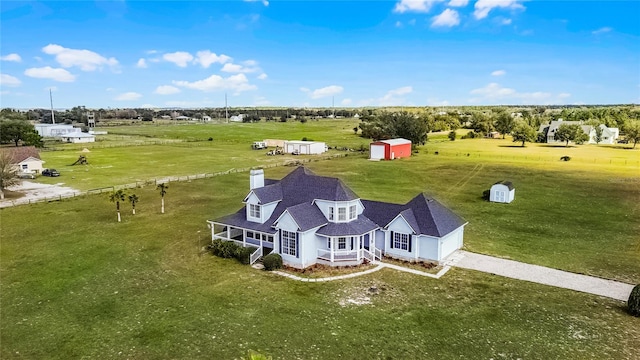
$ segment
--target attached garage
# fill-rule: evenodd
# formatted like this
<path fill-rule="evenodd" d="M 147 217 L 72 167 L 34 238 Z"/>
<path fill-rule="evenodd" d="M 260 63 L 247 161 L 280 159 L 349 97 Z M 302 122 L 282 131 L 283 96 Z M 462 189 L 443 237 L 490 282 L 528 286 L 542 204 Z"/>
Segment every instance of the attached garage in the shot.
<path fill-rule="evenodd" d="M 393 139 L 377 141 L 370 144 L 370 159 L 375 160 L 392 160 L 398 158 L 411 157 L 411 142 L 412 141 L 400 138 Z"/>

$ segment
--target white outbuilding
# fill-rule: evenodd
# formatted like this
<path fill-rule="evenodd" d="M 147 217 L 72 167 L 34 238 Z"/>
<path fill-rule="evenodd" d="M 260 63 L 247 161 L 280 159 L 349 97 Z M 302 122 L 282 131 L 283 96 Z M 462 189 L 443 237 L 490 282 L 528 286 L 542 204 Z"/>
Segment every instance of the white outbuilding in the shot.
<path fill-rule="evenodd" d="M 515 197 L 515 189 L 511 181 L 502 181 L 496 183 L 491 187 L 490 192 L 490 201 L 493 202 L 505 203 L 509 203 L 513 201 Z"/>
<path fill-rule="evenodd" d="M 284 149 L 285 153 L 310 155 L 311 154 L 321 154 L 327 151 L 327 147 L 324 142 L 306 141 L 284 141 Z"/>
<path fill-rule="evenodd" d="M 95 136 L 92 134 L 77 131 L 75 132 L 66 134 L 61 136 L 62 141 L 72 143 L 84 143 L 95 142 Z"/>

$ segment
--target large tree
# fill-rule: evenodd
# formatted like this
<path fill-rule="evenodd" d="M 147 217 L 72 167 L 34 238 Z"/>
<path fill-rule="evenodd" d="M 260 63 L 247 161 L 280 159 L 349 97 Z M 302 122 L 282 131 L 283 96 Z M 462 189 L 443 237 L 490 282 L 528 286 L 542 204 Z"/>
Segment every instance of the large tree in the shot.
<path fill-rule="evenodd" d="M 26 121 L 22 120 L 2 120 L 0 123 L 0 142 L 5 143 L 13 142 L 17 147 L 22 140 L 23 145 L 28 145 L 41 146 L 42 142 L 41 138 L 37 133 L 33 125 Z"/>
<path fill-rule="evenodd" d="M 511 131 L 512 139 L 513 137 L 513 142 L 522 142 L 522 147 L 524 147 L 526 142 L 533 142 L 536 140 L 537 136 L 536 130 L 524 121 L 518 121 Z"/>
<path fill-rule="evenodd" d="M 424 116 L 419 116 L 406 112 L 396 112 L 394 113 L 383 111 L 376 114 L 368 121 L 363 121 L 360 125 L 362 132 L 362 136 L 374 139 L 403 138 L 410 140 L 415 145 L 423 145 L 427 140 L 427 135 L 429 131 L 429 119 Z"/>
<path fill-rule="evenodd" d="M 584 133 L 584 132 L 580 126 L 576 124 L 561 124 L 556 131 L 554 135 L 554 139 L 560 141 L 566 142 L 566 147 L 571 140 L 578 144 L 582 143 L 588 140 L 588 135 Z"/>
<path fill-rule="evenodd" d="M 638 120 L 628 120 L 625 124 L 623 128 L 625 132 L 626 138 L 627 140 L 632 141 L 633 141 L 634 145 L 633 147 L 634 149 L 638 141 L 640 141 L 640 121 Z"/>
<path fill-rule="evenodd" d="M 515 124 L 515 121 L 511 115 L 505 111 L 500 111 L 497 115 L 494 125 L 495 129 L 502 134 L 504 140 L 506 134 L 510 134 Z"/>
<path fill-rule="evenodd" d="M 18 176 L 17 175 L 18 169 L 13 163 L 13 157 L 10 151 L 4 150 L 0 150 L 0 199 L 4 199 L 4 189 L 10 186 L 15 185 L 19 182 Z"/>

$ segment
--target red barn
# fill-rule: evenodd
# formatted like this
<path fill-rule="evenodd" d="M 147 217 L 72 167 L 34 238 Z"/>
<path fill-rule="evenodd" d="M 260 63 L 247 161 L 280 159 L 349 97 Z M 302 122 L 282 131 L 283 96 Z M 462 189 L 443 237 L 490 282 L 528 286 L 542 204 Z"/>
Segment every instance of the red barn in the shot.
<path fill-rule="evenodd" d="M 411 157 L 411 141 L 401 138 L 393 139 L 377 141 L 370 144 L 370 159 L 377 160 L 383 159 L 386 160 L 392 160 L 398 158 Z"/>

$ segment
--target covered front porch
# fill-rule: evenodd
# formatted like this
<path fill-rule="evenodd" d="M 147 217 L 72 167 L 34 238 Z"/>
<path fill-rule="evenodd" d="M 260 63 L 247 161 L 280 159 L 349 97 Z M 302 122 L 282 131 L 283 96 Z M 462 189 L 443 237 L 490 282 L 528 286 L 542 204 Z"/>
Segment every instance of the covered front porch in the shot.
<path fill-rule="evenodd" d="M 208 221 L 211 230 L 212 240 L 232 241 L 243 247 L 255 247 L 258 249 L 250 256 L 250 264 L 254 263 L 261 257 L 273 251 L 274 247 L 274 239 L 275 233 L 254 230 L 212 221 Z"/>
<path fill-rule="evenodd" d="M 326 247 L 317 249 L 317 258 L 324 263 L 329 262 L 329 265 L 339 266 L 354 263 L 361 263 L 364 259 L 371 261 L 380 260 L 383 252 L 375 247 L 374 232 L 372 231 L 362 235 L 350 236 L 323 236 L 326 240 Z"/>

